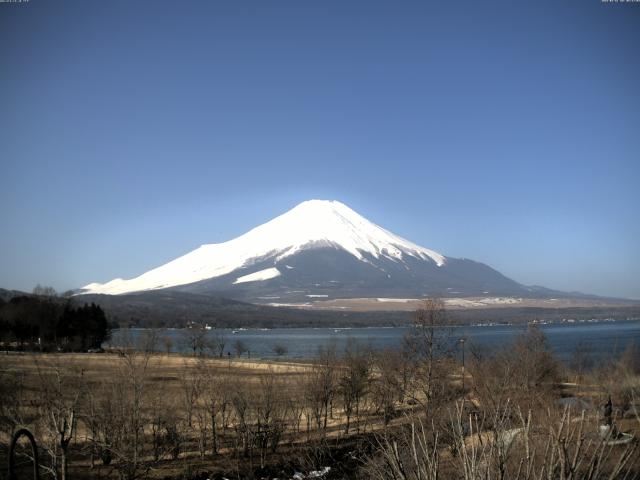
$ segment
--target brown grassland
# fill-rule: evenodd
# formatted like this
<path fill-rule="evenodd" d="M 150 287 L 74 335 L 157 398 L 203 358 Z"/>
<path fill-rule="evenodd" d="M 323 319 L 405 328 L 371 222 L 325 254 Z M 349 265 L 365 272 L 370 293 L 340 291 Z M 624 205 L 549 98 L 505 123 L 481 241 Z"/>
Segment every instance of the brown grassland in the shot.
<path fill-rule="evenodd" d="M 587 370 L 587 354 L 577 355 L 570 368 L 559 364 L 549 352 L 543 335 L 535 328 L 499 352 L 489 355 L 469 352 L 465 366 L 446 353 L 444 340 L 434 327 L 446 321 L 443 305 L 434 300 L 416 313 L 418 327 L 400 351 L 375 352 L 352 342 L 343 353 L 330 346 L 319 350 L 309 363 L 212 358 L 203 355 L 185 356 L 162 354 L 145 344 L 101 354 L 57 354 L 17 353 L 0 355 L 0 461 L 6 466 L 11 437 L 18 428 L 27 427 L 37 438 L 41 478 L 293 478 L 295 472 L 302 472 L 299 478 L 456 479 L 635 478 L 640 471 L 637 437 L 640 432 L 640 362 L 637 352 L 631 350 L 615 363 Z M 30 452 L 21 441 L 16 447 L 17 472 L 25 478 L 31 466 Z M 599 408 L 612 398 L 611 412 Z M 610 423 L 609 434 L 600 427 Z"/>

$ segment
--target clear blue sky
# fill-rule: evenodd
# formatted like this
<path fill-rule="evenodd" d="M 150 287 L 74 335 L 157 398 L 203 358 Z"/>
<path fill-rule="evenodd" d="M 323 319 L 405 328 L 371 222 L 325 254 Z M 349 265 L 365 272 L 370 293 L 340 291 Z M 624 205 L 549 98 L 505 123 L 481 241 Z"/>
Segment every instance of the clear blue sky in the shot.
<path fill-rule="evenodd" d="M 37 282 L 63 290 L 96 281 L 135 276 L 203 244 L 228 240 L 310 198 L 339 199 L 380 225 L 446 255 L 483 261 L 520 282 L 591 293 L 640 298 L 640 4 L 606 4 L 596 0 L 408 2 L 384 1 L 33 1 L 0 5 L 0 287 L 31 290 Z"/>

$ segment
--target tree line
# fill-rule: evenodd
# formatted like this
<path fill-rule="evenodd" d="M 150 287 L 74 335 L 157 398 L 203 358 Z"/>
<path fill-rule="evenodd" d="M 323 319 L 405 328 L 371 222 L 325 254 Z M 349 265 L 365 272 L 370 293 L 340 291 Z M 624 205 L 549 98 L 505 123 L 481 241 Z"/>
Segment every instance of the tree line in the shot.
<path fill-rule="evenodd" d="M 6 302 L 0 299 L 0 340 L 5 350 L 74 351 L 86 351 L 90 349 L 99 349 L 104 341 L 109 338 L 111 329 L 104 312 L 101 307 L 93 303 L 79 305 L 71 298 L 58 297 L 51 288 L 36 287 L 34 295 L 15 296 Z"/>

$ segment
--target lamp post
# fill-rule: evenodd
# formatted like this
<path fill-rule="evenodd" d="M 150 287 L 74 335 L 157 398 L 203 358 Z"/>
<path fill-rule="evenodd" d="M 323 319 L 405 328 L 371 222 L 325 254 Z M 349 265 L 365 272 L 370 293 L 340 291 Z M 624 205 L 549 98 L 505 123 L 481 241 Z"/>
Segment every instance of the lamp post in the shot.
<path fill-rule="evenodd" d="M 462 346 L 462 389 L 464 395 L 465 387 L 465 349 L 464 349 L 466 338 L 463 337 L 459 339 L 459 342 Z"/>

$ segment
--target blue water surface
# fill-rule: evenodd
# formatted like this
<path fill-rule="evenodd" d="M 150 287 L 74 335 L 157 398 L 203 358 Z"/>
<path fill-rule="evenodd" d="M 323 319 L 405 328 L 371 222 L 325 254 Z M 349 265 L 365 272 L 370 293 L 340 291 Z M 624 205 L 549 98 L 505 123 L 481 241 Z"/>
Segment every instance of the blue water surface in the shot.
<path fill-rule="evenodd" d="M 248 347 L 251 358 L 275 358 L 274 347 L 281 344 L 287 348 L 286 359 L 308 359 L 314 357 L 320 347 L 334 344 L 340 353 L 349 340 L 378 349 L 393 349 L 401 347 L 410 327 L 372 327 L 367 328 L 290 328 L 268 329 L 220 329 L 207 331 L 207 336 L 222 335 L 226 339 L 225 355 L 233 354 L 235 341 L 240 340 Z M 630 345 L 640 346 L 640 320 L 626 321 L 597 321 L 538 325 L 544 334 L 551 349 L 559 359 L 569 363 L 577 347 L 585 349 L 596 362 L 617 358 Z M 527 325 L 487 325 L 483 326 L 459 326 L 441 330 L 442 334 L 448 335 L 455 354 L 460 356 L 462 344 L 456 341 L 465 337 L 465 351 L 493 352 L 507 346 L 526 330 Z M 184 340 L 185 334 L 183 329 L 168 329 L 160 331 L 158 336 L 172 338 L 172 351 L 186 353 L 189 349 Z M 126 337 L 135 340 L 143 335 L 144 329 L 115 330 L 109 345 L 121 345 Z M 158 349 L 164 348 L 159 344 Z"/>

